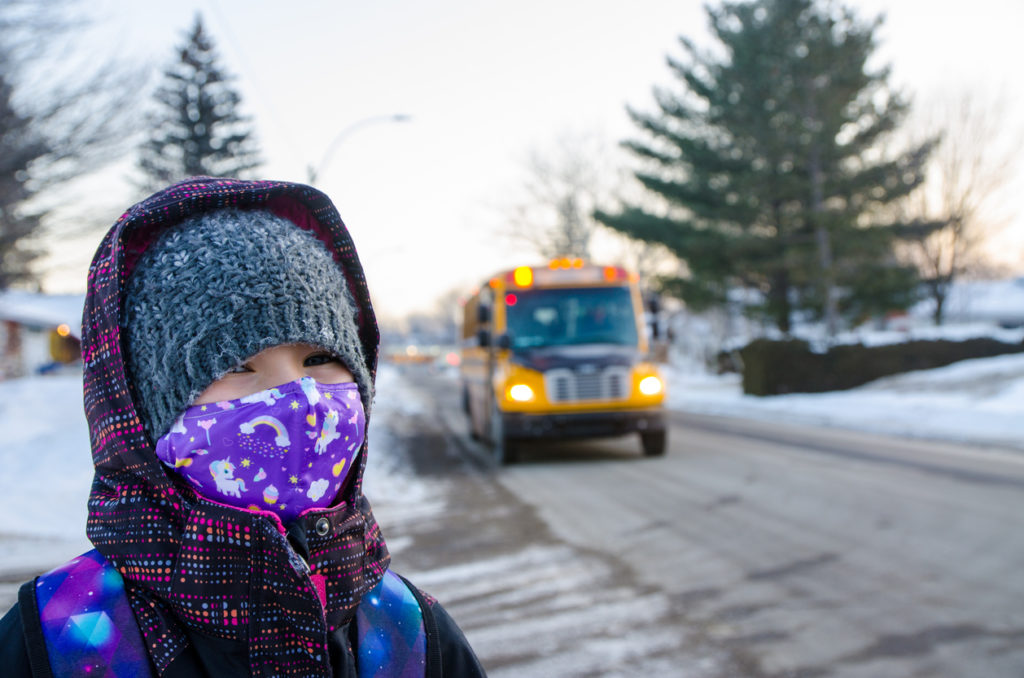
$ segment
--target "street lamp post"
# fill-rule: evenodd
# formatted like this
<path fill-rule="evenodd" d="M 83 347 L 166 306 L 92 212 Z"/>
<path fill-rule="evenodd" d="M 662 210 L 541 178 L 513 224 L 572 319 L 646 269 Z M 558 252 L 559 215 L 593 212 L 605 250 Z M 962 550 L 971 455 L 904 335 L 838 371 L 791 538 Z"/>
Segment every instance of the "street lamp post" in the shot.
<path fill-rule="evenodd" d="M 385 122 L 406 122 L 411 120 L 411 116 L 404 114 L 393 114 L 391 115 L 382 115 L 369 117 L 358 121 L 342 129 L 332 141 L 325 151 L 323 156 L 318 165 L 311 165 L 307 166 L 308 184 L 314 185 L 321 174 L 330 162 L 341 143 L 354 132 L 368 125 Z"/>

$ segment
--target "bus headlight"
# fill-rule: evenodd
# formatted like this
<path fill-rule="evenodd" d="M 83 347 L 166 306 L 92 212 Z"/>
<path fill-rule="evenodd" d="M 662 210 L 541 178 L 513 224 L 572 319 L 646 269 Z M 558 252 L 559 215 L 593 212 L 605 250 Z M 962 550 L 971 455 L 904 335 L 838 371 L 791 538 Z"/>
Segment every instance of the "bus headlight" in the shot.
<path fill-rule="evenodd" d="M 509 395 L 512 400 L 519 402 L 526 402 L 532 400 L 534 396 L 532 388 L 525 384 L 514 384 L 509 390 Z"/>
<path fill-rule="evenodd" d="M 638 387 L 640 392 L 644 395 L 650 396 L 655 395 L 661 392 L 663 388 L 661 380 L 655 376 L 647 376 L 640 381 Z"/>

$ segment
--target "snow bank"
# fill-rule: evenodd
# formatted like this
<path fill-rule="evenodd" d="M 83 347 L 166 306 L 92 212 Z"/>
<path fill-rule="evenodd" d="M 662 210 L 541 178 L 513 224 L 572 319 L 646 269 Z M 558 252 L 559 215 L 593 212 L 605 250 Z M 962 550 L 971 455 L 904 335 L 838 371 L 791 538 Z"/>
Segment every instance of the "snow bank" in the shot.
<path fill-rule="evenodd" d="M 957 362 L 946 367 L 891 376 L 848 391 L 763 397 L 743 395 L 739 375 L 714 376 L 696 372 L 689 366 L 667 368 L 668 398 L 670 408 L 693 412 L 801 422 L 913 437 L 940 439 L 1024 450 L 1024 355 L 1011 355 Z"/>
<path fill-rule="evenodd" d="M 87 502 L 93 471 L 88 431 L 82 403 L 82 378 L 80 373 L 58 376 L 36 376 L 0 382 L 0 426 L 5 433 L 0 450 L 0 540 L 69 539 L 83 543 L 87 516 Z M 393 511 L 406 510 L 424 511 L 431 506 L 429 492 L 397 455 L 397 448 L 389 433 L 389 419 L 397 413 L 408 414 L 422 406 L 394 392 L 402 386 L 393 370 L 382 369 L 378 381 L 378 391 L 390 394 L 374 409 L 370 432 L 371 453 L 365 483 L 367 494 Z M 0 560 L 8 563 L 13 547 L 4 546 Z"/>
<path fill-rule="evenodd" d="M 86 506 L 93 471 L 87 427 L 83 409 L 81 373 L 48 377 L 32 377 L 0 382 L 0 426 L 5 430 L 0 459 L 4 470 L 0 482 L 0 535 L 30 535 L 40 537 L 74 538 L 84 534 L 87 511 Z"/>

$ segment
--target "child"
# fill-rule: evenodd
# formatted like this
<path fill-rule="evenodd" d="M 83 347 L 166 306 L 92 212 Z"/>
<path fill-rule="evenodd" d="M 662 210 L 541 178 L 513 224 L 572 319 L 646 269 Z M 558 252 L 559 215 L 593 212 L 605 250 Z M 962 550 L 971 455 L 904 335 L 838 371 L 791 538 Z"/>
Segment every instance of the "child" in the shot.
<path fill-rule="evenodd" d="M 128 675 L 193 676 L 482 676 L 484 672 L 461 632 L 440 605 L 388 570 L 389 554 L 362 489 L 379 335 L 363 273 L 350 237 L 333 204 L 318 190 L 298 184 L 195 178 L 167 188 L 127 211 L 106 235 L 90 267 L 83 325 L 84 400 L 96 470 L 89 501 L 88 537 L 97 549 L 21 587 L 18 604 L 0 622 L 0 662 L 5 676 Z"/>

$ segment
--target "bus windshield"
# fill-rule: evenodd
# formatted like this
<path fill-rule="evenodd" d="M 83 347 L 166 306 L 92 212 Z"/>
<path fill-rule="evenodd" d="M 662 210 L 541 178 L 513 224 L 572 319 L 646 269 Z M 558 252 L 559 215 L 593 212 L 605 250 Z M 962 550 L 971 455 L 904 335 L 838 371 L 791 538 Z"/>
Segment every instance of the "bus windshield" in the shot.
<path fill-rule="evenodd" d="M 516 349 L 528 349 L 533 347 L 601 343 L 634 346 L 638 343 L 637 327 L 630 292 L 627 287 L 536 289 L 515 292 L 506 298 L 507 325 L 511 348 Z"/>

